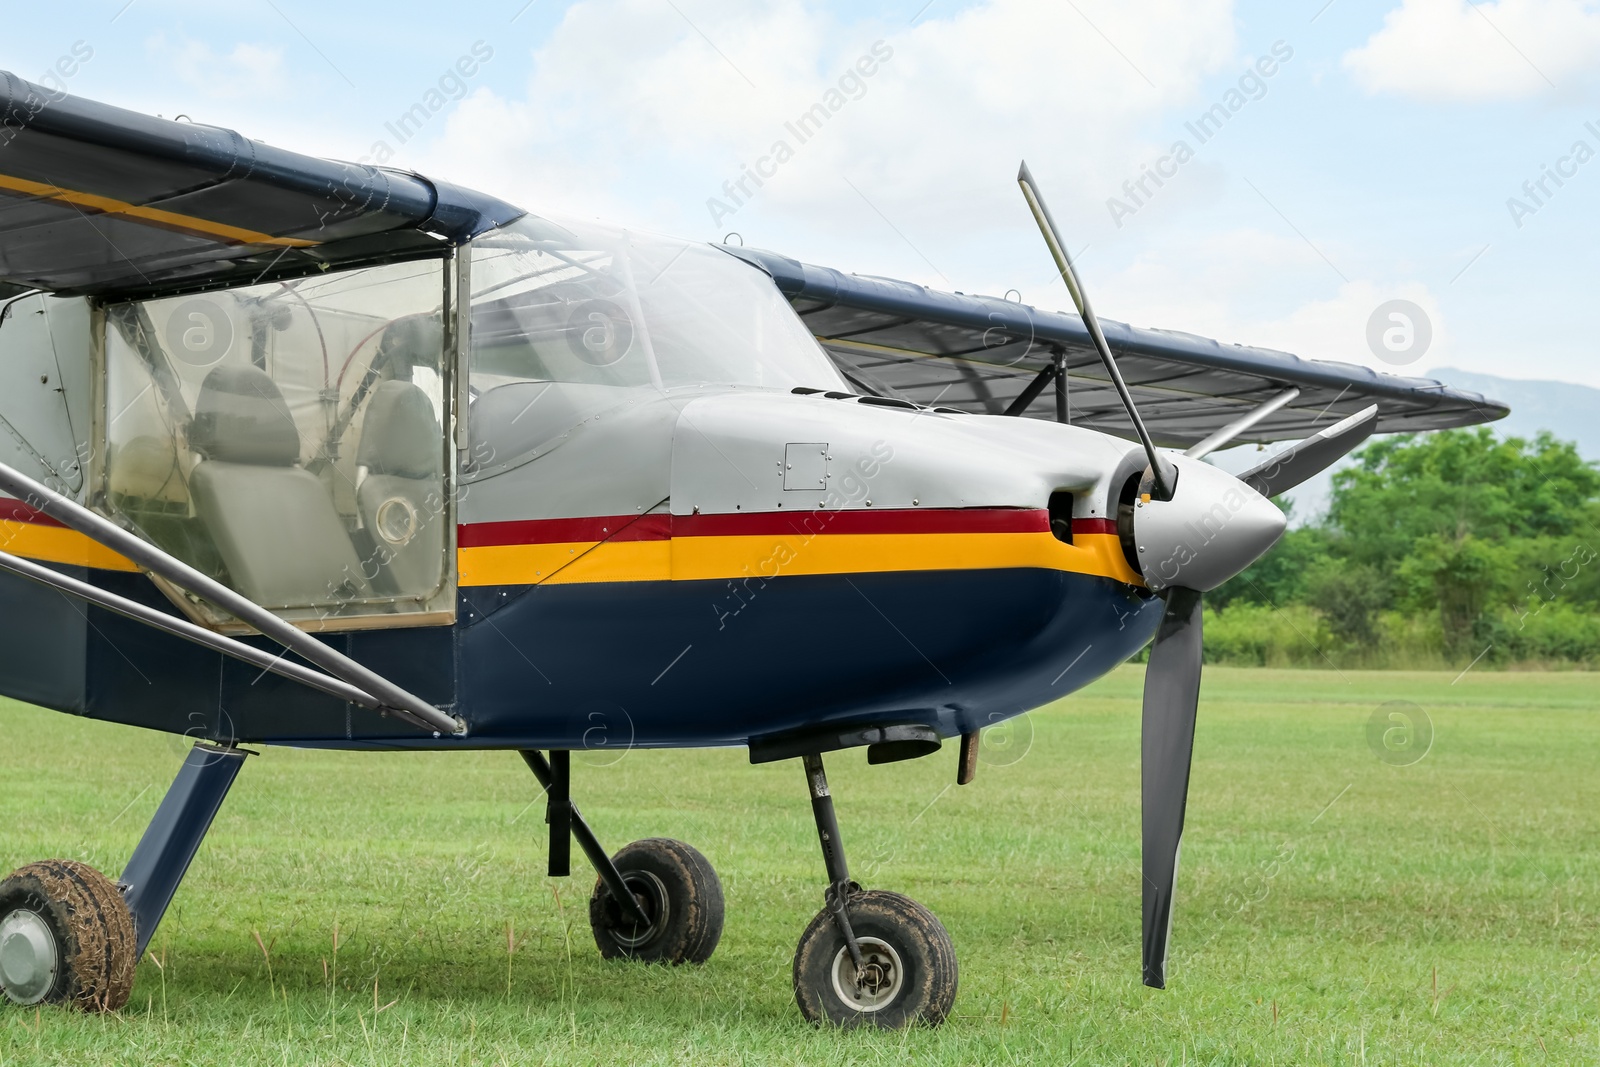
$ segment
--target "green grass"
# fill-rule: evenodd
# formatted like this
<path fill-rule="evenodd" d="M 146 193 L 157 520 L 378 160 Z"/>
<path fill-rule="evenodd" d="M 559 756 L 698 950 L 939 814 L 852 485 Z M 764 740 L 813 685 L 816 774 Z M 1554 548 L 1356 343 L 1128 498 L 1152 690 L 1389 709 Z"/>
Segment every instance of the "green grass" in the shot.
<path fill-rule="evenodd" d="M 612 767 L 575 766 L 577 800 L 611 849 L 642 835 L 679 836 L 705 851 L 723 877 L 729 916 L 720 949 L 705 968 L 671 970 L 600 962 L 586 923 L 590 876 L 545 878 L 535 782 L 514 754 L 352 755 L 272 749 L 248 762 L 159 932 L 125 1011 L 110 1017 L 0 1008 L 0 1063 L 462 1063 L 1576 1064 L 1600 1061 L 1596 970 L 1600 874 L 1600 723 L 1595 675 L 1366 673 L 1207 668 L 1167 993 L 1145 990 L 1139 980 L 1138 668 L 1125 668 L 1082 694 L 1032 715 L 1033 742 L 1016 763 L 982 766 L 975 785 L 953 787 L 955 753 L 874 769 L 856 752 L 829 761 L 847 845 L 860 881 L 914 895 L 947 924 L 961 962 L 956 1014 L 940 1031 L 816 1032 L 798 1019 L 788 977 L 796 938 L 820 905 L 823 873 L 798 765 L 749 766 L 742 751 L 629 753 Z M 177 767 L 180 750 L 163 737 L 7 704 L 0 713 L 0 868 L 60 855 L 118 872 Z M 1369 715 L 1391 699 L 1423 705 L 1437 730 L 1432 752 L 1409 768 L 1379 762 L 1365 739 Z"/>

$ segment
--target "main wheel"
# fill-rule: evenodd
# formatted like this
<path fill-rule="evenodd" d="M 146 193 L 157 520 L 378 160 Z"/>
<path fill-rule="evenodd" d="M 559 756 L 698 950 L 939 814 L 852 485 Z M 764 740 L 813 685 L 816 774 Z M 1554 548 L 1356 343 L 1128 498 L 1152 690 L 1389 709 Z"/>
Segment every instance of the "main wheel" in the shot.
<path fill-rule="evenodd" d="M 901 1029 L 913 1024 L 938 1025 L 948 1016 L 957 994 L 958 974 L 954 950 L 947 931 L 930 911 L 907 896 L 885 891 L 868 891 L 851 895 L 848 906 L 849 919 L 861 951 L 862 965 L 859 975 L 833 913 L 825 908 L 812 921 L 800 939 L 794 962 L 793 978 L 798 1006 L 807 1022 L 843 1026 L 872 1025 L 887 1029 Z"/>
<path fill-rule="evenodd" d="M 0 883 L 0 983 L 8 1000 L 23 1005 L 62 1002 L 85 1011 L 106 1012 L 120 1009 L 128 1000 L 137 961 L 134 927 L 127 905 L 116 885 L 92 867 L 71 860 L 48 860 L 20 868 Z"/>
<path fill-rule="evenodd" d="M 724 920 L 724 900 L 719 879 L 705 857 L 690 845 L 672 839 L 654 838 L 636 841 L 624 847 L 612 859 L 625 883 L 651 922 L 643 927 L 619 905 L 603 882 L 598 880 L 590 902 L 590 921 L 597 944 L 604 959 L 625 958 L 672 964 L 706 962 L 721 938 Z"/>

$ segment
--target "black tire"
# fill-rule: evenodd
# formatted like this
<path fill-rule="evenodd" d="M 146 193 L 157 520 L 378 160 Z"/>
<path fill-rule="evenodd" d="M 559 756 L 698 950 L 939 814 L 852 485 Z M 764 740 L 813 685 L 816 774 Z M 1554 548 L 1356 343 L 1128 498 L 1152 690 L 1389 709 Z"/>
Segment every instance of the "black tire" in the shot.
<path fill-rule="evenodd" d="M 133 921 L 119 888 L 96 869 L 72 860 L 47 860 L 20 868 L 0 883 L 0 984 L 7 983 L 5 994 L 11 1002 L 26 1004 L 63 1003 L 91 1013 L 119 1010 L 128 1001 L 137 960 Z"/>
<path fill-rule="evenodd" d="M 590 920 L 596 942 L 604 959 L 624 958 L 670 964 L 703 963 L 710 958 L 720 939 L 724 922 L 724 900 L 720 881 L 707 859 L 690 845 L 673 839 L 655 838 L 636 841 L 624 847 L 612 858 L 620 874 L 652 921 L 648 928 L 639 929 L 599 879 L 590 900 Z"/>
<path fill-rule="evenodd" d="M 795 955 L 793 975 L 796 1000 L 804 1019 L 814 1024 L 847 1027 L 867 1025 L 896 1030 L 915 1025 L 935 1026 L 943 1022 L 952 1009 L 959 984 L 955 952 L 947 931 L 930 911 L 905 895 L 884 891 L 866 891 L 849 896 L 848 915 L 871 977 L 864 988 L 855 986 L 856 971 L 833 913 L 825 907 L 803 932 Z"/>

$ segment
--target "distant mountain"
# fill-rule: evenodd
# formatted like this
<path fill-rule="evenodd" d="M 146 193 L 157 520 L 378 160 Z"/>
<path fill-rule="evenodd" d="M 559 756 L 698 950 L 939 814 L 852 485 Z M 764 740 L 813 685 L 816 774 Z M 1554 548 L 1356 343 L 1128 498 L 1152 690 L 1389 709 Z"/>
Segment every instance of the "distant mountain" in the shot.
<path fill-rule="evenodd" d="M 1500 435 L 1532 438 L 1541 429 L 1550 431 L 1557 439 L 1573 441 L 1584 459 L 1600 462 L 1600 389 L 1560 381 L 1511 379 L 1442 367 L 1427 374 L 1447 384 L 1474 391 L 1511 406 L 1511 414 L 1490 426 Z"/>
<path fill-rule="evenodd" d="M 1575 442 L 1581 457 L 1600 464 L 1600 389 L 1560 381 L 1512 379 L 1442 367 L 1424 374 L 1448 385 L 1472 391 L 1509 405 L 1512 412 L 1504 419 L 1488 425 L 1499 435 L 1532 438 L 1541 430 L 1549 430 L 1557 439 Z M 1325 511 L 1331 495 L 1331 476 L 1336 467 L 1308 481 L 1285 496 L 1293 502 L 1292 524 L 1297 525 L 1319 518 Z M 1218 466 L 1237 473 L 1258 463 L 1262 457 L 1252 445 L 1218 453 L 1215 459 Z"/>

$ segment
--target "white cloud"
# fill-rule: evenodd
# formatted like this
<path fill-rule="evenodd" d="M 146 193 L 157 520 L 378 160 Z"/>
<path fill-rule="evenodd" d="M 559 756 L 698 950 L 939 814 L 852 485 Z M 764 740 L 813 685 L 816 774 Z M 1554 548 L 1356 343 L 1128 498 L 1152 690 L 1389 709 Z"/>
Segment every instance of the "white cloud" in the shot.
<path fill-rule="evenodd" d="M 1021 201 L 1012 181 L 1018 159 L 1026 156 L 1058 202 L 1100 205 L 1143 149 L 1136 128 L 1177 104 L 1191 103 L 1203 77 L 1236 61 L 1230 0 L 1050 3 L 1039 0 L 991 0 L 940 18 L 936 9 L 915 24 L 862 21 L 842 26 L 801 0 L 681 2 L 685 18 L 654 0 L 581 0 L 537 53 L 526 93 L 520 100 L 480 90 L 451 116 L 446 136 L 417 165 L 531 206 L 611 214 L 621 198 L 637 222 L 705 235 L 713 229 L 706 202 L 784 138 L 796 153 L 724 229 L 744 229 L 754 219 L 795 233 L 886 227 L 844 182 L 849 179 L 900 228 L 915 233 L 949 229 L 951 205 L 960 205 L 963 234 L 1013 220 Z M 894 53 L 815 137 L 802 144 L 784 127 L 821 99 L 881 39 Z"/>
<path fill-rule="evenodd" d="M 1105 280 L 1107 314 L 1139 323 L 1184 330 L 1219 340 L 1285 351 L 1301 357 L 1352 364 L 1399 376 L 1430 377 L 1430 368 L 1458 362 L 1460 356 L 1436 294 L 1424 283 L 1413 280 L 1390 283 L 1361 278 L 1340 282 L 1321 258 L 1297 238 L 1254 230 L 1199 234 L 1193 244 L 1141 256 L 1128 270 Z M 1380 361 L 1368 347 L 1367 326 L 1378 306 L 1395 299 L 1410 300 L 1423 309 L 1433 333 L 1428 350 L 1415 364 L 1396 366 Z M 1294 525 L 1312 521 L 1325 512 L 1331 493 L 1331 472 L 1324 472 L 1291 491 Z M 1211 461 L 1236 474 L 1261 462 L 1268 455 L 1250 444 L 1214 454 Z M 1320 286 L 1326 294 L 1305 299 Z M 1265 299 L 1252 301 L 1252 294 L 1265 294 Z"/>
<path fill-rule="evenodd" d="M 1425 375 L 1427 367 L 1449 363 L 1450 337 L 1437 299 L 1426 284 L 1414 281 L 1381 285 L 1365 278 L 1341 284 L 1334 295 L 1304 303 L 1283 316 L 1251 322 L 1242 322 L 1217 336 L 1249 337 L 1250 343 L 1294 353 L 1303 357 L 1359 364 L 1385 373 L 1406 376 Z M 1428 349 L 1414 364 L 1398 366 L 1377 358 L 1369 346 L 1367 332 L 1370 319 L 1381 305 L 1396 299 L 1408 300 L 1419 306 L 1427 317 L 1432 335 Z"/>
<path fill-rule="evenodd" d="M 1105 299 L 1097 300 L 1105 315 L 1143 325 L 1182 330 L 1232 343 L 1275 349 L 1307 358 L 1352 363 L 1394 375 L 1426 375 L 1426 367 L 1448 364 L 1453 343 L 1437 297 L 1426 284 L 1411 279 L 1392 282 L 1360 278 L 1340 280 L 1318 253 L 1296 237 L 1253 230 L 1197 233 L 1193 239 L 1140 255 L 1128 269 L 1104 280 Z M 1396 366 L 1378 359 L 1367 343 L 1368 322 L 1380 305 L 1397 298 L 1415 302 L 1427 316 L 1432 337 L 1427 349 L 1413 365 Z"/>
<path fill-rule="evenodd" d="M 220 53 L 206 42 L 191 39 L 169 40 L 165 34 L 157 34 L 146 43 L 154 60 L 167 66 L 186 84 L 198 90 L 210 99 L 252 98 L 281 92 L 285 86 L 283 52 L 278 48 L 241 42 L 226 53 Z"/>
<path fill-rule="evenodd" d="M 1342 58 L 1345 67 L 1365 90 L 1431 100 L 1470 101 L 1525 97 L 1589 74 L 1600 57 L 1600 6 L 1590 0 L 1502 0 L 1474 5 L 1464 0 L 1407 0 L 1387 14 L 1383 28 Z"/>

